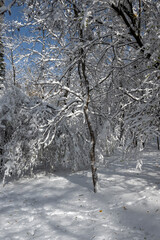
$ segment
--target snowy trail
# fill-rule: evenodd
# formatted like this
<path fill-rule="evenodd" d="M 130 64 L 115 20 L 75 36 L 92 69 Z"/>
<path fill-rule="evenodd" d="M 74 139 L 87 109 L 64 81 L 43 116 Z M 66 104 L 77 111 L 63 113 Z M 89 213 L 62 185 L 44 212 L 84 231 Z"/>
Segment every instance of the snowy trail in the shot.
<path fill-rule="evenodd" d="M 99 182 L 100 188 L 98 194 L 93 194 L 92 189 L 91 176 L 90 172 L 86 171 L 63 176 L 58 175 L 46 176 L 40 175 L 33 179 L 23 179 L 17 182 L 10 183 L 3 188 L 1 182 L 0 187 L 0 240 L 29 240 L 33 239 L 40 240 L 117 240 L 141 240 L 145 239 L 150 240 L 160 240 L 160 169 L 157 165 L 157 160 L 158 152 L 152 152 L 148 151 L 143 153 L 143 159 L 147 162 L 144 165 L 142 172 L 129 167 L 124 168 L 123 164 L 115 162 L 111 163 L 109 168 L 103 169 L 99 169 Z"/>

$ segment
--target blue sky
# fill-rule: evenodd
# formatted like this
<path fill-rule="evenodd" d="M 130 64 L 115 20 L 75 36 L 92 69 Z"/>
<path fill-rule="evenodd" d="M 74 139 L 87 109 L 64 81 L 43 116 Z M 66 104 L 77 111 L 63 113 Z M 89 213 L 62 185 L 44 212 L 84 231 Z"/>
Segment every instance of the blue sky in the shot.
<path fill-rule="evenodd" d="M 5 20 L 8 21 L 16 21 L 24 23 L 23 22 L 23 8 L 24 8 L 23 6 L 19 6 L 16 4 L 14 4 L 11 9 L 11 16 L 8 12 L 6 13 L 5 14 Z M 28 33 L 28 29 L 26 28 L 21 28 L 21 34 L 24 34 Z M 10 0 L 6 0 L 5 3 L 6 6 L 12 1 Z"/>
<path fill-rule="evenodd" d="M 14 4 L 11 9 L 11 16 L 8 12 L 6 13 L 5 14 L 4 18 L 6 22 L 18 21 L 19 22 L 24 23 L 23 16 L 23 8 L 24 8 L 23 6 L 19 6 L 16 4 Z M 31 34 L 33 35 L 30 30 L 29 27 L 22 27 L 18 30 L 20 31 L 16 30 L 15 29 L 13 36 L 16 36 L 16 38 L 20 36 L 25 35 L 27 37 L 31 36 Z M 20 51 L 22 51 L 22 48 L 30 48 L 31 46 L 31 45 L 24 42 L 21 46 Z M 6 0 L 5 3 L 6 6 L 8 6 L 11 1 L 12 0 Z M 6 33 L 9 34 L 10 36 L 10 33 Z M 36 46 L 38 49 L 37 45 Z"/>
<path fill-rule="evenodd" d="M 35 66 L 33 62 L 33 61 L 38 59 L 42 57 L 36 53 L 29 50 L 33 49 L 39 51 L 37 52 L 42 52 L 43 45 L 38 41 L 35 40 L 34 42 L 28 43 L 24 41 L 19 45 L 18 43 L 21 42 L 20 38 L 22 37 L 20 36 L 25 36 L 25 39 L 31 37 L 31 36 L 42 40 L 41 38 L 42 36 L 42 31 L 38 30 L 34 33 L 32 32 L 30 27 L 25 26 L 20 28 L 20 30 L 21 31 L 15 30 L 12 35 L 12 32 L 7 32 L 7 36 L 13 37 L 14 38 L 19 40 L 17 44 L 18 48 L 17 49 L 13 51 L 13 57 L 15 57 L 15 62 L 20 59 L 19 56 L 21 57 L 22 55 L 25 56 L 30 53 L 31 53 L 30 57 L 29 58 L 25 57 L 26 62 L 20 61 L 16 66 L 16 70 L 17 68 L 19 72 L 19 69 L 23 68 L 23 70 L 28 67 L 34 68 Z M 11 11 L 11 15 L 8 13 L 5 14 L 5 21 L 8 22 L 17 21 L 23 23 L 24 23 L 23 16 L 23 6 L 17 6 L 16 4 L 12 7 Z M 9 60 L 5 56 L 6 68 L 7 69 L 12 69 L 12 65 Z M 8 52 L 6 51 L 8 54 L 10 60 L 11 58 L 11 52 L 9 48 L 8 47 Z M 46 48 L 48 44 L 48 41 L 51 42 L 55 40 L 49 39 L 46 43 Z M 8 0 L 7 0 L 5 4 L 8 5 L 10 1 Z M 54 65 L 53 61 L 49 62 L 47 63 L 50 64 Z M 12 29 L 9 24 L 9 28 L 10 30 Z"/>
<path fill-rule="evenodd" d="M 8 14 L 10 13 L 6 13 L 5 15 L 5 19 L 10 20 L 20 20 L 22 17 L 23 6 L 17 6 L 17 4 L 14 4 L 11 10 L 11 15 Z M 10 0 L 6 0 L 5 3 L 6 7 L 11 1 Z"/>

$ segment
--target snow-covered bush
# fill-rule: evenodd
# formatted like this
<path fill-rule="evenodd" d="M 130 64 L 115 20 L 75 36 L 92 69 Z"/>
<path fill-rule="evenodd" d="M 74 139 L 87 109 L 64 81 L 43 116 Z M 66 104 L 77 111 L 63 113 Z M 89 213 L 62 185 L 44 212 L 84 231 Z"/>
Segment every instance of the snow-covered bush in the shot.
<path fill-rule="evenodd" d="M 5 89 L 0 99 L 0 147 L 1 153 L 0 151 L 1 163 L 2 171 L 4 170 L 3 168 L 5 164 L 4 154 L 5 150 L 5 146 L 9 143 L 15 130 L 17 126 L 18 122 L 17 116 L 19 112 L 22 105 L 27 101 L 27 97 L 17 88 L 15 87 L 13 87 L 9 89 Z"/>
<path fill-rule="evenodd" d="M 60 168 L 66 168 L 72 170 L 82 169 L 89 166 L 89 142 L 87 130 L 84 126 L 83 120 L 84 119 L 73 114 L 71 117 L 64 116 L 61 121 L 53 123 L 57 116 L 59 111 L 54 108 L 53 105 L 43 101 L 37 97 L 29 97 L 22 93 L 20 89 L 14 87 L 10 89 L 7 89 L 1 99 L 0 114 L 1 148 L 1 162 L 2 166 L 1 171 L 4 183 L 7 177 L 19 177 L 25 174 L 32 174 L 36 168 L 41 168 L 41 170 L 49 170 Z M 49 128 L 49 123 L 52 123 L 51 128 Z"/>
<path fill-rule="evenodd" d="M 45 160 L 46 159 L 48 159 L 53 168 L 67 168 L 71 170 L 76 170 L 83 169 L 89 166 L 89 147 L 90 147 L 87 134 L 87 130 L 85 128 L 83 124 L 83 119 L 81 118 L 72 117 L 68 119 L 65 119 L 57 128 L 53 141 L 44 151 Z"/>
<path fill-rule="evenodd" d="M 27 97 L 21 90 L 17 88 L 12 86 L 12 88 L 6 90 L 1 98 L 0 118 L 1 128 L 1 162 L 2 167 L 1 171 L 3 175 L 5 180 L 6 176 L 10 176 L 11 174 L 16 176 L 20 176 L 30 169 L 31 170 L 36 164 L 38 153 L 38 149 L 37 140 L 40 132 L 38 127 L 44 119 L 40 116 L 43 115 L 43 107 L 41 107 L 41 112 L 38 108 L 41 103 L 36 101 L 38 99 Z"/>
<path fill-rule="evenodd" d="M 112 155 L 119 145 L 119 141 L 118 136 L 119 132 L 116 126 L 114 129 L 113 127 L 109 121 L 106 121 L 103 125 L 102 129 L 97 138 L 96 148 L 96 152 L 97 158 L 99 161 L 99 163 L 106 164 L 107 157 L 109 157 Z"/>

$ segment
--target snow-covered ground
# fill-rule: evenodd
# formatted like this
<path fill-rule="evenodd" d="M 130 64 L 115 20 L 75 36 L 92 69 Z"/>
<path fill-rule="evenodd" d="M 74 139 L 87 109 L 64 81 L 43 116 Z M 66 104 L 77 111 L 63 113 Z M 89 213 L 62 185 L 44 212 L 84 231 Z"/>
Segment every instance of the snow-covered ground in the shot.
<path fill-rule="evenodd" d="M 108 167 L 99 169 L 99 192 L 95 194 L 92 190 L 91 172 L 87 171 L 82 171 L 77 173 L 67 174 L 56 174 L 48 176 L 40 175 L 33 179 L 29 179 L 25 178 L 21 180 L 9 183 L 4 188 L 0 182 L 0 240 L 30 240 L 34 239 L 39 240 L 145 240 L 160 240 L 160 152 L 153 149 L 147 149 L 140 157 L 145 161 L 141 172 L 135 169 L 135 164 L 129 163 L 128 165 L 121 162 L 118 156 L 110 158 Z"/>

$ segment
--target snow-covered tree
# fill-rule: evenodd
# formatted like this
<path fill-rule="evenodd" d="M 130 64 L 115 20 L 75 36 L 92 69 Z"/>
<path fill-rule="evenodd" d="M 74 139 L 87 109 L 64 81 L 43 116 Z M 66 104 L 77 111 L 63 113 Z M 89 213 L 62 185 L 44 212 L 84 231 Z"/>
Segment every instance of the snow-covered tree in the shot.
<path fill-rule="evenodd" d="M 148 92 L 148 86 L 152 87 L 148 77 L 149 76 L 158 74 L 159 69 L 157 68 L 159 55 L 157 51 L 157 44 L 159 44 L 159 36 L 156 31 L 158 22 L 158 2 L 142 1 L 75 1 L 60 1 L 28 1 L 28 7 L 26 13 L 28 17 L 29 21 L 34 21 L 36 25 L 41 25 L 53 39 L 52 44 L 59 47 L 59 55 L 57 59 L 63 59 L 63 65 L 57 79 L 50 82 L 50 94 L 53 90 L 59 109 L 59 115 L 66 119 L 71 110 L 73 115 L 82 114 L 88 131 L 86 137 L 90 143 L 90 154 L 94 185 L 96 185 L 96 170 L 95 149 L 97 136 L 99 136 L 105 122 L 110 120 L 115 130 L 119 124 L 119 139 L 128 138 L 132 139 L 133 135 L 137 139 L 137 133 L 145 133 L 144 124 L 141 123 L 138 129 L 134 128 L 132 123 L 127 125 L 132 118 L 131 116 L 135 116 L 134 121 L 136 121 L 138 106 L 144 103 L 144 99 L 150 100 Z M 48 130 L 52 140 L 51 124 L 48 124 Z M 155 32 L 151 26 L 153 21 L 155 25 Z M 152 84 L 155 84 L 157 78 L 152 79 Z M 52 95 L 50 95 L 48 100 L 52 101 Z M 153 32 L 150 31 L 154 31 L 155 39 L 153 39 Z M 52 123 L 57 123 L 55 118 Z M 155 50 L 153 55 L 151 48 Z M 145 115 L 141 113 L 141 119 Z M 150 110 L 147 114 L 151 114 Z M 152 10 L 150 13 L 148 9 Z M 75 105 L 76 100 L 78 104 Z"/>
<path fill-rule="evenodd" d="M 31 132 L 35 132 L 32 122 L 38 115 L 37 126 L 41 130 L 34 139 L 30 139 L 29 149 L 27 157 L 31 162 L 33 150 L 36 161 L 47 159 L 47 163 L 51 167 L 59 165 L 76 169 L 86 166 L 91 165 L 94 188 L 95 193 L 97 189 L 97 167 L 99 163 L 106 155 L 111 153 L 115 147 L 119 145 L 124 146 L 126 152 L 137 146 L 141 150 L 145 142 L 153 135 L 159 136 L 159 96 L 160 62 L 159 11 L 160 6 L 158 1 L 144 0 L 132 0 L 86 1 L 82 0 L 48 1 L 29 0 L 24 2 L 24 14 L 26 27 L 31 28 L 30 35 L 24 41 L 29 43 L 28 48 L 22 54 L 28 65 L 23 64 L 26 74 L 25 75 L 27 90 L 30 96 L 38 96 L 42 98 L 40 105 L 36 105 L 25 113 L 28 117 L 27 126 L 32 128 Z M 15 144 L 22 143 L 23 139 L 20 132 L 16 132 L 17 140 Z M 23 129 L 25 125 L 21 122 L 21 113 L 18 117 L 18 125 Z M 25 160 L 25 151 L 21 151 L 17 148 Z M 10 145 L 6 146 L 6 154 L 9 153 Z M 8 144 L 14 145 L 14 137 Z M 34 145 L 32 140 L 39 143 Z M 44 114 L 40 114 L 41 110 Z"/>

